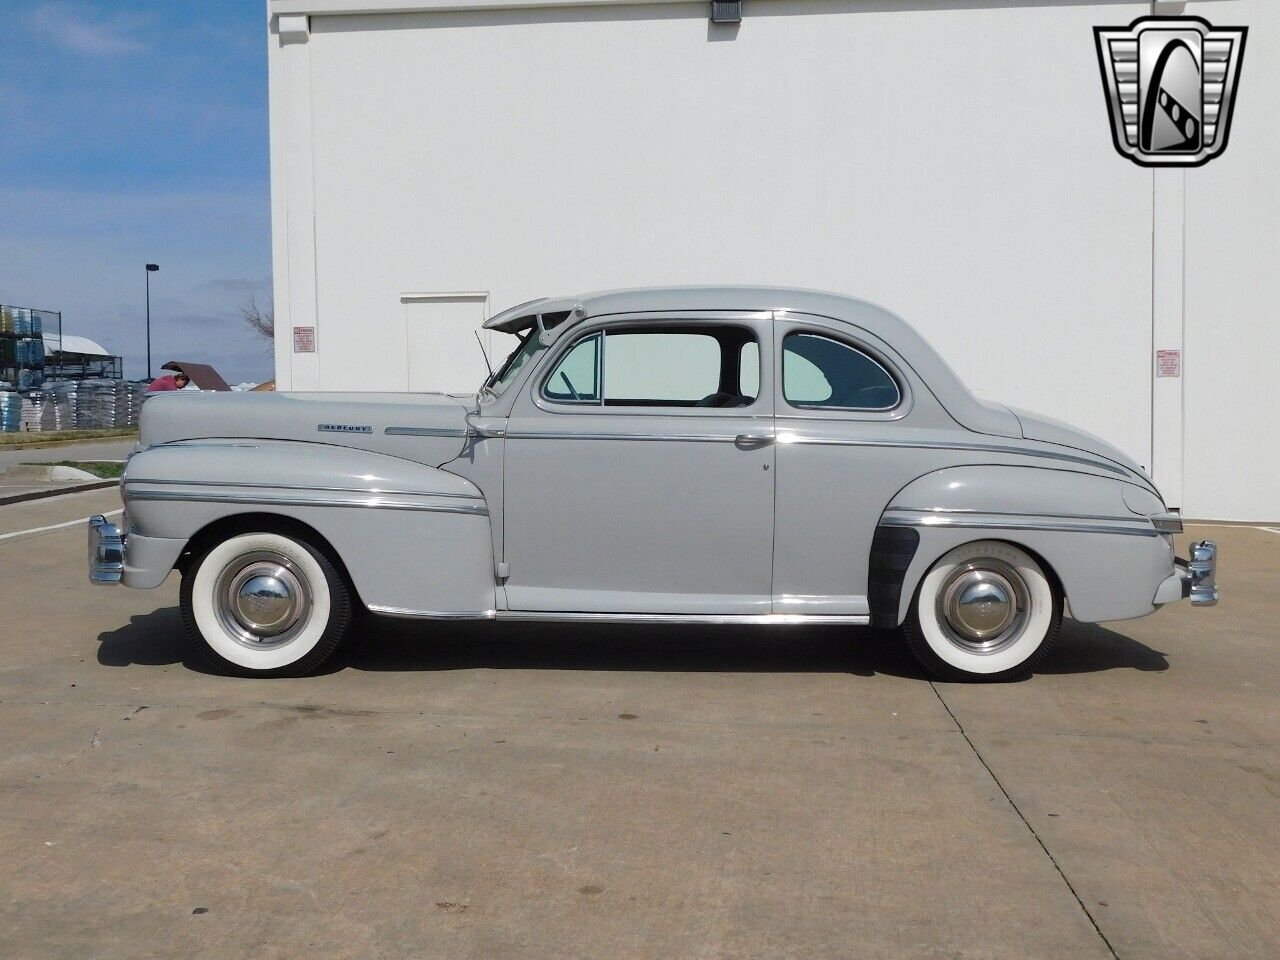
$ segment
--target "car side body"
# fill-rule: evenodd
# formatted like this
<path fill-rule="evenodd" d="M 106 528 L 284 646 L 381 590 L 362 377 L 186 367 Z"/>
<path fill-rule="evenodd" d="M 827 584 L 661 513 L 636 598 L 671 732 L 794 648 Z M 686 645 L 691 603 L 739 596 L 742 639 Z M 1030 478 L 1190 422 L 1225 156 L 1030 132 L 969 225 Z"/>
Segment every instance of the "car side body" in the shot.
<path fill-rule="evenodd" d="M 278 528 L 308 539 L 334 563 L 362 606 L 375 613 L 422 619 L 523 619 L 903 625 L 925 576 L 947 553 L 974 541 L 1005 543 L 1032 557 L 1078 621 L 1140 617 L 1175 599 L 1216 600 L 1212 545 L 1202 545 L 1197 569 L 1175 560 L 1172 536 L 1182 525 L 1139 466 L 1107 443 L 1063 424 L 977 399 L 910 325 L 873 304 L 832 294 L 775 288 L 709 287 L 617 291 L 523 304 L 491 319 L 486 326 L 523 337 L 508 363 L 475 396 L 259 393 L 154 397 L 144 407 L 140 451 L 130 459 L 121 484 L 128 522 L 118 531 L 120 562 L 99 558 L 98 579 L 154 588 L 210 543 L 245 529 Z M 716 387 L 697 400 L 685 382 Z M 849 369 L 847 396 L 836 374 Z"/>

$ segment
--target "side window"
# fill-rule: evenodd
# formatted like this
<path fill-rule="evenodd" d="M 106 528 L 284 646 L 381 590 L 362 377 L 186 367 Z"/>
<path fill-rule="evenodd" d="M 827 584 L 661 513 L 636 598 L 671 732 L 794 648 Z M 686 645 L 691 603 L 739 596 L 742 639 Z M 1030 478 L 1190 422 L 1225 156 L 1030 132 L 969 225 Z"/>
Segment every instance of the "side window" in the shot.
<path fill-rule="evenodd" d="M 897 383 L 881 364 L 861 351 L 831 338 L 811 333 L 790 333 L 783 341 L 783 395 L 792 406 L 839 409 L 886 410 L 896 407 L 902 397 Z"/>
<path fill-rule="evenodd" d="M 561 360 L 545 384 L 544 396 L 558 402 L 599 404 L 600 400 L 599 382 L 600 376 L 600 352 L 603 336 L 597 333 L 579 342 Z"/>
<path fill-rule="evenodd" d="M 575 343 L 559 361 L 543 385 L 543 397 L 556 402 L 626 407 L 746 407 L 759 396 L 760 352 L 751 330 L 729 326 L 623 328 L 594 333 Z"/>
<path fill-rule="evenodd" d="M 605 353 L 605 405 L 695 405 L 704 398 L 719 393 L 721 349 L 718 341 L 708 333 L 626 332 L 607 335 Z"/>

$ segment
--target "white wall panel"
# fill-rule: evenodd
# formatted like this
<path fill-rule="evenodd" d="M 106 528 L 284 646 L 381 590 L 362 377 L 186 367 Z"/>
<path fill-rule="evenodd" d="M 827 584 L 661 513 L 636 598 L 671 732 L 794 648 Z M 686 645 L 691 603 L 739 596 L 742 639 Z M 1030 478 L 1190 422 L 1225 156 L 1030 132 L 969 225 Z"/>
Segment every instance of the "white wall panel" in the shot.
<path fill-rule="evenodd" d="M 1158 438 L 1157 479 L 1175 488 L 1184 470 L 1183 506 L 1190 515 L 1280 520 L 1280 445 L 1258 441 L 1277 434 L 1280 279 L 1280 204 L 1276 172 L 1280 133 L 1270 119 L 1280 104 L 1280 8 L 1263 0 L 1193 0 L 1185 10 L 1219 23 L 1251 25 L 1230 148 L 1206 167 L 1185 171 L 1185 190 L 1156 191 L 1153 174 L 1118 157 L 1111 148 L 1091 31 L 1098 24 L 1125 24 L 1150 10 L 1149 3 L 956 3 L 922 0 L 752 0 L 740 29 L 708 26 L 705 3 L 311 17 L 306 96 L 273 47 L 273 157 L 288 156 L 293 104 L 307 103 L 314 176 L 314 292 L 319 384 L 326 389 L 376 389 L 406 376 L 406 357 L 388 355 L 387 342 L 406 342 L 405 290 L 488 290 L 493 310 L 533 297 L 624 285 L 736 282 L 813 286 L 864 296 L 899 312 L 926 334 L 979 394 L 1061 417 L 1112 440 L 1145 465 Z M 1183 325 L 1184 381 L 1154 384 L 1152 351 Z M 305 230 L 274 196 L 278 265 L 282 230 L 301 241 Z"/>
<path fill-rule="evenodd" d="M 398 292 L 408 289 L 488 289 L 495 309 L 529 297 L 610 286 L 702 282 L 753 282 L 814 286 L 864 296 L 899 312 L 924 331 L 979 393 L 1073 420 L 1150 463 L 1151 175 L 1117 158 L 1110 149 L 1091 36 L 1093 24 L 1131 20 L 1143 3 L 1002 7 L 756 0 L 738 31 L 708 27 L 705 4 L 311 18 L 321 381 L 326 388 L 375 388 L 385 337 L 400 321 Z"/>
<path fill-rule="evenodd" d="M 1280 5 L 1270 0 L 1189 3 L 1187 12 L 1204 16 L 1217 24 L 1250 26 L 1229 145 L 1225 154 L 1204 167 L 1187 172 L 1185 453 L 1186 511 L 1189 516 L 1280 522 L 1280 127 L 1274 119 L 1280 111 Z"/>

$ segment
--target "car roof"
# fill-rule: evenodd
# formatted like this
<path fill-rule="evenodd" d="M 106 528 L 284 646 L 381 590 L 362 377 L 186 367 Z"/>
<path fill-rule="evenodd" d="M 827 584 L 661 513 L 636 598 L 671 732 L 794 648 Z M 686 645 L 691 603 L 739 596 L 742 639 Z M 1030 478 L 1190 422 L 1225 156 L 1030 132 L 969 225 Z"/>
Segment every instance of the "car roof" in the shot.
<path fill-rule="evenodd" d="M 783 287 L 743 286 L 666 286 L 598 291 L 571 296 L 531 300 L 503 311 L 487 321 L 484 327 L 513 333 L 529 325 L 535 316 L 562 313 L 574 314 L 576 319 L 622 313 L 665 312 L 675 310 L 779 311 L 784 310 L 818 314 L 854 323 L 880 335 L 878 327 L 899 328 L 908 326 L 901 319 L 883 308 L 864 300 L 822 291 Z"/>

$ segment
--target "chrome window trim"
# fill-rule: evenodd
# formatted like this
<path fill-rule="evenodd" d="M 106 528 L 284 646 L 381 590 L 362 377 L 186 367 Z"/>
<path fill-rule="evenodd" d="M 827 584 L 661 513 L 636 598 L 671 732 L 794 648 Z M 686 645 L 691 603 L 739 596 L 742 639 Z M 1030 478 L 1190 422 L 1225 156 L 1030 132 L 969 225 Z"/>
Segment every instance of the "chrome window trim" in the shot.
<path fill-rule="evenodd" d="M 576 338 L 554 345 L 555 349 L 541 362 L 547 366 L 547 373 L 532 377 L 529 393 L 534 406 L 543 412 L 556 415 L 657 416 L 697 417 L 731 416 L 774 417 L 766 395 L 766 375 L 772 368 L 768 366 L 760 332 L 753 324 L 764 322 L 773 325 L 773 311 L 682 310 L 677 312 L 659 311 L 601 315 L 589 318 L 583 322 Z M 610 328 L 626 328 L 638 323 L 646 332 L 660 332 L 664 327 L 695 325 L 740 327 L 750 333 L 759 348 L 759 367 L 760 381 L 757 395 L 749 406 L 733 408 L 708 408 L 673 406 L 626 406 L 610 407 L 605 405 L 604 350 L 603 342 Z M 600 402 L 561 401 L 544 396 L 543 389 L 565 355 L 583 340 L 598 333 L 602 335 L 602 347 L 599 353 Z"/>
<path fill-rule="evenodd" d="M 875 351 L 848 335 L 824 328 L 820 329 L 798 323 L 795 327 L 786 331 L 778 343 L 779 373 L 778 394 L 783 403 L 792 410 L 892 415 L 903 408 L 909 399 L 905 379 L 891 362 L 878 355 Z M 896 402 L 890 405 L 881 407 L 851 407 L 796 403 L 787 398 L 785 390 L 785 368 L 786 342 L 789 337 L 806 335 L 830 340 L 862 355 L 879 367 L 894 385 L 898 395 Z"/>
<path fill-rule="evenodd" d="M 1037 515 L 983 514 L 943 514 L 935 512 L 894 508 L 886 511 L 880 521 L 881 525 L 902 527 L 964 529 L 1017 530 L 1090 533 L 1148 537 L 1159 536 L 1151 524 L 1143 518 L 1110 518 L 1106 520 L 1090 521 L 1075 519 L 1062 519 Z"/>
<path fill-rule="evenodd" d="M 546 374 L 541 379 L 537 389 L 537 397 L 549 404 L 572 407 L 602 407 L 604 402 L 604 356 L 606 332 L 602 326 L 569 341 L 567 346 L 555 355 Z M 576 400 L 555 398 L 547 395 L 546 388 L 563 361 L 582 343 L 598 336 L 599 340 L 595 357 L 595 370 L 599 399 L 595 400 Z"/>
<path fill-rule="evenodd" d="M 313 507 L 347 507 L 449 513 L 488 516 L 488 507 L 477 505 L 447 505 L 386 500 L 383 496 L 312 498 L 263 495 L 206 493 L 165 490 L 126 491 L 128 499 L 136 501 L 158 501 Z"/>

